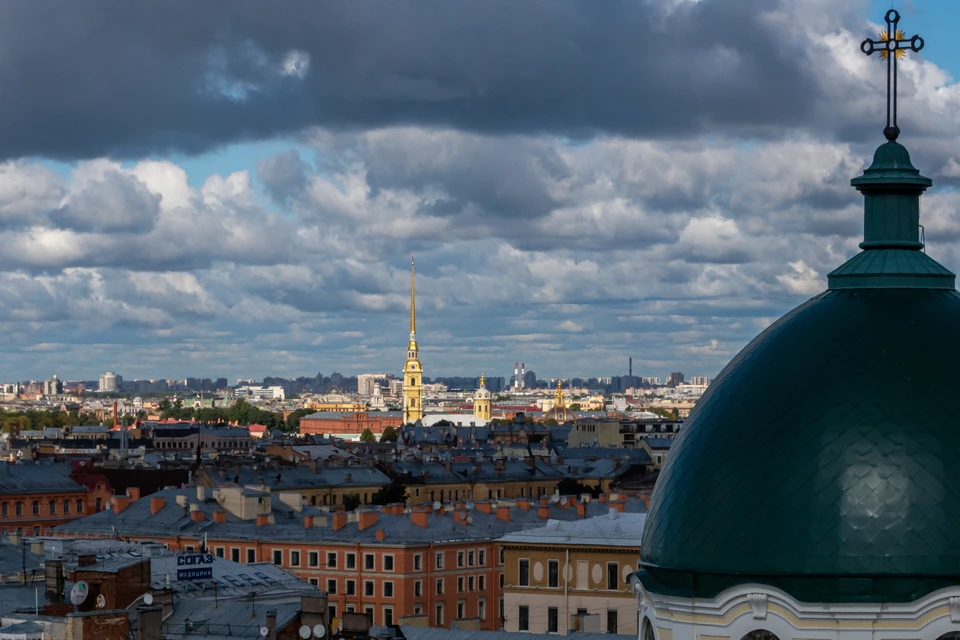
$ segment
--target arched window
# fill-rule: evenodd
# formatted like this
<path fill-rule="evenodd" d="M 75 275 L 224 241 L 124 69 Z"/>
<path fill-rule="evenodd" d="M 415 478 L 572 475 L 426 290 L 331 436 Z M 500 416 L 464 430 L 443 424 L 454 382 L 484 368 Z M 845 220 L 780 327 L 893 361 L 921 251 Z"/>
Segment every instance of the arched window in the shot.
<path fill-rule="evenodd" d="M 76 504 L 76 510 L 78 515 L 83 515 L 83 500 L 81 499 L 77 499 Z"/>
<path fill-rule="evenodd" d="M 651 621 L 646 617 L 644 617 L 642 625 L 642 633 L 641 640 L 656 640 Z"/>
<path fill-rule="evenodd" d="M 52 499 L 49 503 L 49 515 L 56 515 L 56 502 Z"/>
<path fill-rule="evenodd" d="M 39 501 L 35 499 L 32 503 L 32 511 L 33 515 L 38 515 L 40 514 L 39 507 Z"/>
<path fill-rule="evenodd" d="M 22 502 L 18 502 L 17 501 L 15 510 L 16 516 L 22 516 L 23 514 L 23 504 Z"/>
<path fill-rule="evenodd" d="M 744 636 L 741 640 L 781 640 L 775 634 L 771 632 L 766 630 L 761 629 L 752 631 Z"/>

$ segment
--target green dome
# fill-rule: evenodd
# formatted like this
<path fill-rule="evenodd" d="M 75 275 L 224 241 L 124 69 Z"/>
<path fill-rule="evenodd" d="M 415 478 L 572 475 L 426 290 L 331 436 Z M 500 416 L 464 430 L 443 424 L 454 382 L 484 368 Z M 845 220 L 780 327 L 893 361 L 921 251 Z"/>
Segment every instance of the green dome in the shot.
<path fill-rule="evenodd" d="M 955 405 L 957 372 L 960 361 L 960 296 L 954 288 L 954 275 L 923 253 L 918 230 L 919 197 L 930 182 L 909 165 L 909 156 L 900 144 L 886 143 L 856 186 L 866 197 L 864 251 L 830 274 L 830 288 L 784 316 L 745 347 L 717 377 L 684 425 L 657 482 L 645 526 L 639 579 L 650 592 L 709 598 L 732 585 L 757 582 L 779 587 L 800 600 L 811 602 L 910 601 L 939 588 L 960 583 L 960 410 Z M 873 181 L 872 170 L 887 174 Z"/>

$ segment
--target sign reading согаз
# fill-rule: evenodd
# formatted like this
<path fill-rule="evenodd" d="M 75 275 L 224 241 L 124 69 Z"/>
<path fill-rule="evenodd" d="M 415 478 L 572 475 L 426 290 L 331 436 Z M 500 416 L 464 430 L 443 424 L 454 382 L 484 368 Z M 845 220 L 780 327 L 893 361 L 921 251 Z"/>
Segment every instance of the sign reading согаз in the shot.
<path fill-rule="evenodd" d="M 205 553 L 198 553 L 196 554 L 183 555 L 177 557 L 177 581 L 189 580 L 212 579 L 212 565 L 214 561 L 214 555 Z"/>

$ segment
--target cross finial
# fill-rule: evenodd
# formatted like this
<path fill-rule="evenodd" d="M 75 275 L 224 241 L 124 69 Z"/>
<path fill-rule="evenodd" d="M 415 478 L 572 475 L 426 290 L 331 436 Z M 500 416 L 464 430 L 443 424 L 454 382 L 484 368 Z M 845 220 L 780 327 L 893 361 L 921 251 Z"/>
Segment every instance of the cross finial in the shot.
<path fill-rule="evenodd" d="M 908 49 L 918 53 L 924 46 L 924 40 L 920 36 L 915 35 L 908 39 L 903 31 L 897 28 L 901 16 L 895 9 L 890 9 L 885 15 L 886 31 L 879 34 L 879 40 L 865 39 L 861 45 L 861 51 L 868 56 L 875 52 L 879 52 L 880 59 L 887 62 L 887 119 L 884 135 L 890 141 L 896 140 L 899 135 L 900 131 L 897 125 L 897 61 L 905 56 Z"/>

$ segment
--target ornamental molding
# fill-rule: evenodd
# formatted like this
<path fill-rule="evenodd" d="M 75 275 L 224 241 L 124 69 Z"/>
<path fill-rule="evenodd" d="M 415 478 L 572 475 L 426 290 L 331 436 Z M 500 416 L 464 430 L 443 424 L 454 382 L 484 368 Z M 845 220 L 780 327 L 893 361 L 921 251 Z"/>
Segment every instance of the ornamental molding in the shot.
<path fill-rule="evenodd" d="M 768 599 L 768 595 L 763 593 L 751 593 L 747 595 L 747 601 L 751 607 L 754 620 L 765 620 L 767 617 Z"/>
<path fill-rule="evenodd" d="M 960 596 L 951 596 L 948 600 L 949 604 L 950 618 L 952 623 L 960 623 Z"/>

